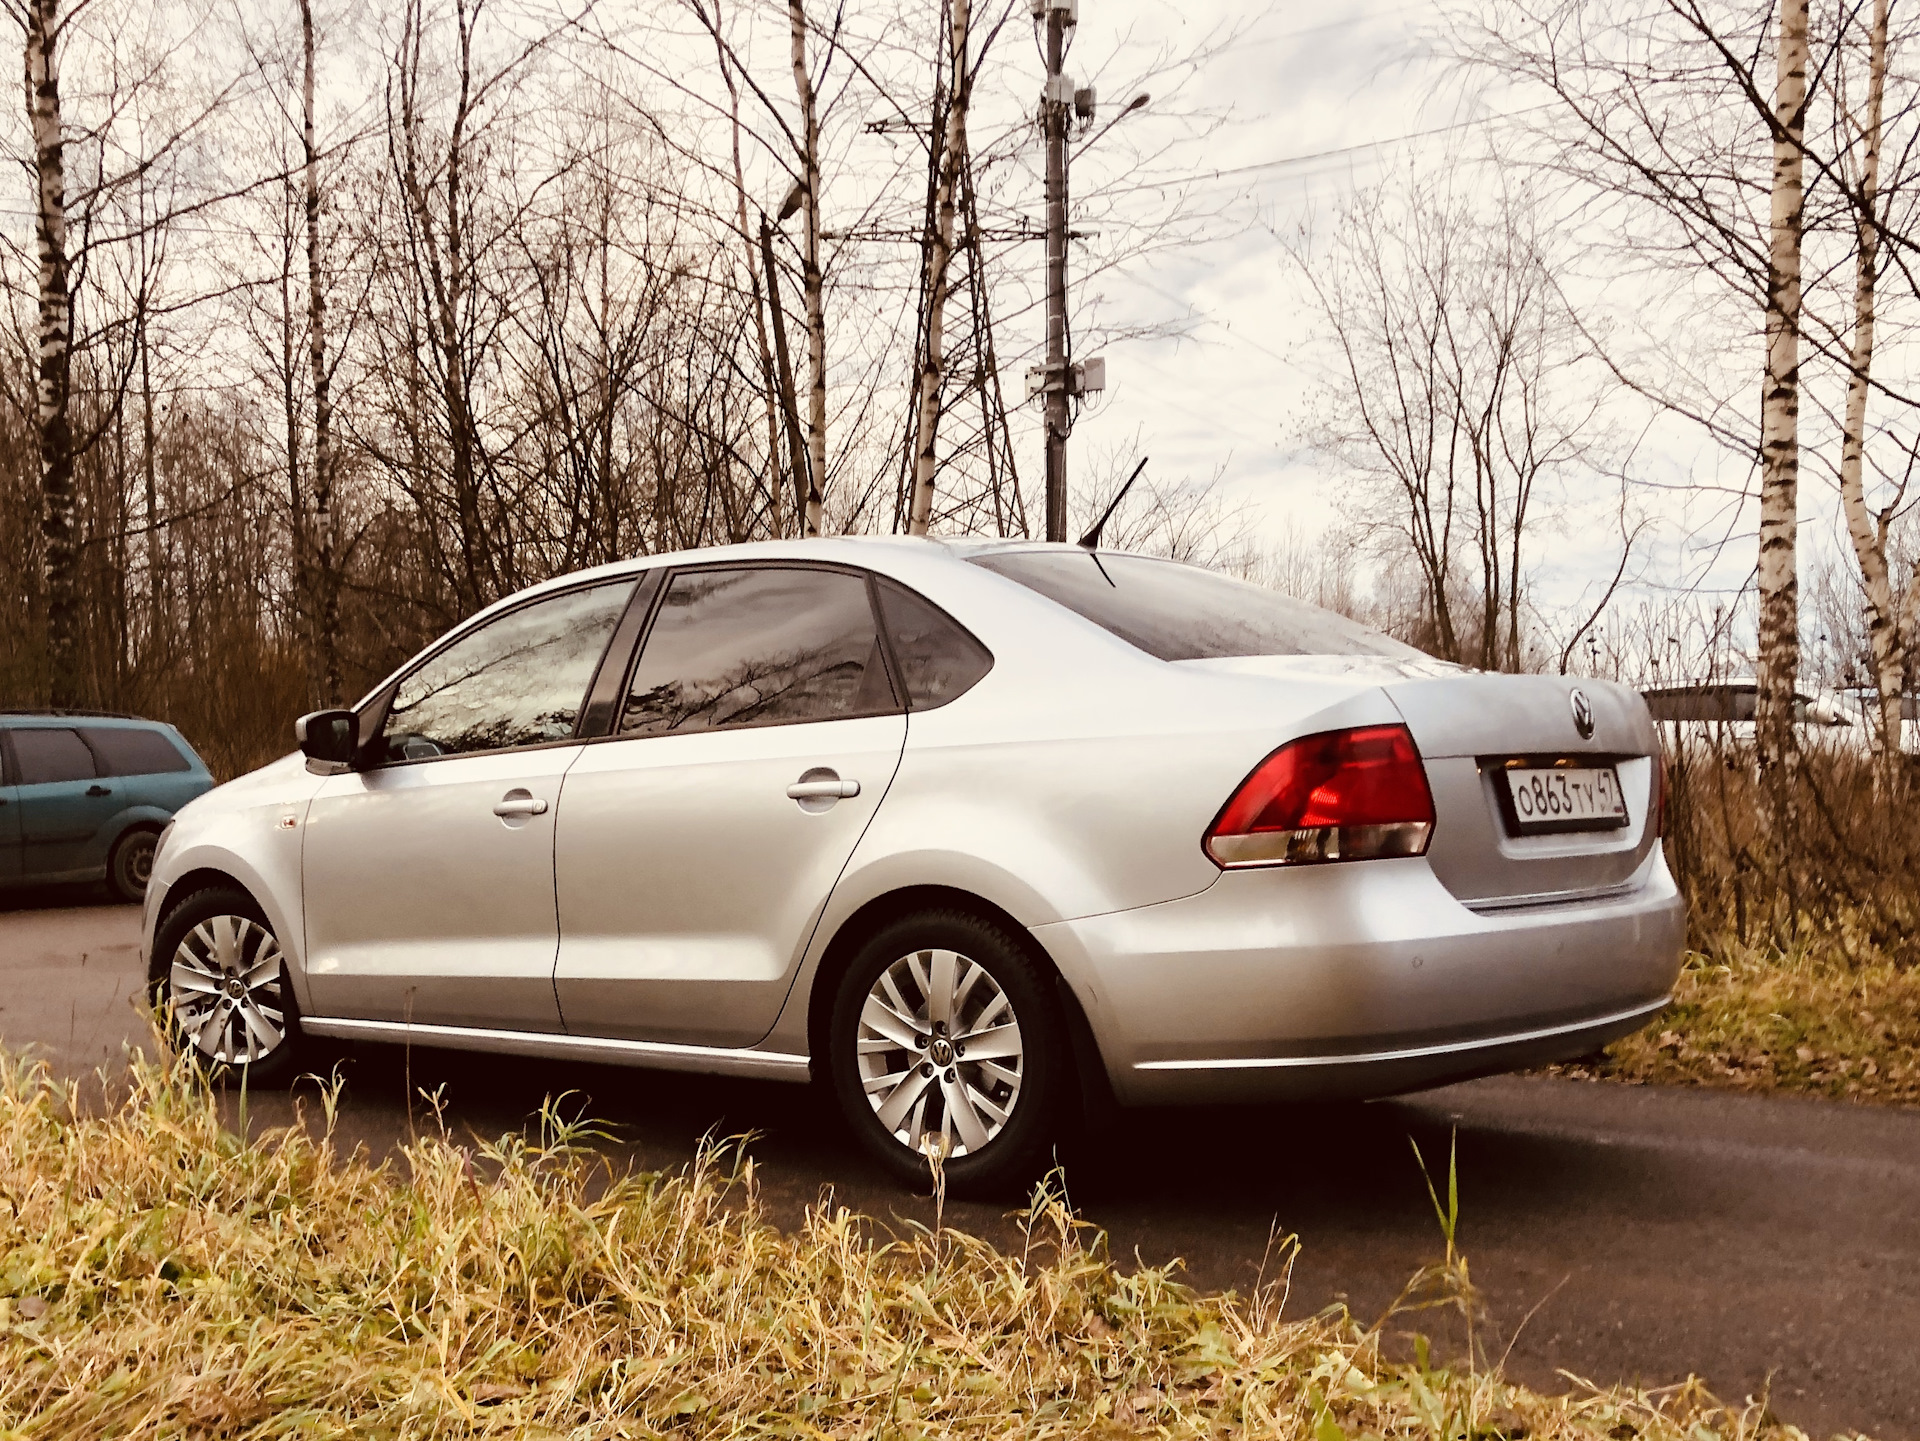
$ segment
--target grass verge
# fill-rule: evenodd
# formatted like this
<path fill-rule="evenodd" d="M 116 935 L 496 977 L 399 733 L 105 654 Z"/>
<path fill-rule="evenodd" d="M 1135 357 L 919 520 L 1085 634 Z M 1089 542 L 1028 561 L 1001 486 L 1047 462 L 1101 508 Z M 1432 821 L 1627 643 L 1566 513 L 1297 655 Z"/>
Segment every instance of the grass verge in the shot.
<path fill-rule="evenodd" d="M 1886 1105 L 1920 1106 L 1920 970 L 1883 960 L 1854 960 L 1825 945 L 1807 944 L 1786 952 L 1726 945 L 1715 955 L 1692 952 L 1676 986 L 1672 1006 L 1651 1026 L 1607 1047 L 1604 1061 L 1558 1068 L 1563 1075 L 1634 1082 L 1697 1085 L 1764 1093 L 1787 1092 Z"/>
<path fill-rule="evenodd" d="M 1741 1438 L 1773 1425 L 1760 1407 L 1726 1410 L 1693 1383 L 1658 1393 L 1583 1388 L 1552 1398 L 1507 1383 L 1494 1371 L 1388 1358 L 1381 1331 L 1339 1311 L 1288 1320 L 1283 1273 L 1250 1297 L 1197 1295 L 1164 1270 L 1117 1271 L 1099 1239 L 1044 1193 L 1026 1215 L 1029 1244 L 1016 1255 L 949 1231 L 882 1241 L 846 1210 L 815 1212 L 793 1233 L 768 1226 L 755 1206 L 752 1167 L 732 1152 L 711 1152 L 681 1175 L 611 1176 L 584 1145 L 591 1134 L 548 1113 L 537 1142 L 515 1136 L 475 1149 L 429 1134 L 383 1166 L 334 1149 L 327 1100 L 312 1125 L 241 1142 L 192 1076 L 136 1066 L 125 1101 L 89 1115 L 43 1070 L 0 1056 L 0 1434 L 9 1437 L 447 1437 L 1272 1435 L 1326 1441 L 1353 1435 L 1516 1441 L 1520 1438 Z M 1463 1263 L 1416 1276 L 1407 1305 L 1467 1300 Z"/>

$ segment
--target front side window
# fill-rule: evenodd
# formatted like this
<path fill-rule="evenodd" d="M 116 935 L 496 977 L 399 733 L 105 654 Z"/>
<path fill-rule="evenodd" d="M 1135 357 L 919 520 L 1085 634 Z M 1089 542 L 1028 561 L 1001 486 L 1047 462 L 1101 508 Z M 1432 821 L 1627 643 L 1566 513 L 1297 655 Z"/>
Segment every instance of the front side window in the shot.
<path fill-rule="evenodd" d="M 994 552 L 972 558 L 974 563 L 1023 584 L 1163 661 L 1277 655 L 1373 655 L 1412 659 L 1423 653 L 1346 617 L 1265 588 L 1183 563 L 1118 553 L 1054 550 Z"/>
<path fill-rule="evenodd" d="M 585 693 L 635 582 L 629 579 L 551 597 L 504 614 L 448 646 L 400 682 L 388 710 L 376 758 L 382 763 L 488 751 L 569 739 L 573 736 Z"/>
<path fill-rule="evenodd" d="M 13 749 L 18 768 L 18 784 L 29 785 L 65 782 L 96 778 L 98 772 L 93 754 L 73 728 L 16 728 L 12 731 Z"/>
<path fill-rule="evenodd" d="M 622 735 L 657 736 L 726 728 L 803 723 L 885 713 L 898 709 L 888 680 L 865 578 L 851 573 L 793 567 L 741 567 L 680 572 L 671 579 L 650 629 L 629 687 L 619 731 Z"/>

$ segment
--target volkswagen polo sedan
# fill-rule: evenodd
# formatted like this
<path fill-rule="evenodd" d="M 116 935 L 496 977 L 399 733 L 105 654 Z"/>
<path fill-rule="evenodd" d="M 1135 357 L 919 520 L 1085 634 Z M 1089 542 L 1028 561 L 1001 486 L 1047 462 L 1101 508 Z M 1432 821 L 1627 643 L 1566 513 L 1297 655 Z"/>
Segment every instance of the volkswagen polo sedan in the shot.
<path fill-rule="evenodd" d="M 1083 1107 L 1383 1095 L 1583 1054 L 1644 1024 L 1663 1007 L 1680 963 L 1684 912 L 1659 844 L 1662 779 L 1653 725 L 1639 696 L 1607 682 L 1475 673 L 1439 662 L 1342 617 L 1219 574 L 1139 555 L 1028 543 L 832 538 L 649 557 L 567 577 L 499 602 L 433 645 L 352 708 L 302 718 L 299 751 L 186 807 L 159 853 L 145 911 L 150 977 L 182 1046 L 217 1071 L 266 1083 L 294 1075 L 308 1037 L 399 1042 L 825 1084 L 871 1153 L 909 1182 L 940 1162 L 950 1187 L 993 1191 L 1032 1176 Z"/>

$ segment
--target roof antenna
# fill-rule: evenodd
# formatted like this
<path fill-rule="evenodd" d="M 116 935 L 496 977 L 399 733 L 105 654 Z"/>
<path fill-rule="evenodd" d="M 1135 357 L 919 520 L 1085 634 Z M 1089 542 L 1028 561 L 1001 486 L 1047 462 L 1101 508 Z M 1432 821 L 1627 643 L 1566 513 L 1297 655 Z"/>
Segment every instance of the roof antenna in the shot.
<path fill-rule="evenodd" d="M 1103 529 L 1134 482 L 1143 471 L 1149 458 L 1144 456 L 1096 523 L 1078 542 L 1079 547 L 1094 551 L 1100 544 Z"/>

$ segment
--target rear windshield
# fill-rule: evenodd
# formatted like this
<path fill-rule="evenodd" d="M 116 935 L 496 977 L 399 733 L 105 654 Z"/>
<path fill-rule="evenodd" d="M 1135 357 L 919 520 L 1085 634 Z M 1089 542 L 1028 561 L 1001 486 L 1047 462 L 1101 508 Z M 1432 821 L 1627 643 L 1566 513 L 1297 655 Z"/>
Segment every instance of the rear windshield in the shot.
<path fill-rule="evenodd" d="M 973 563 L 1012 579 L 1063 605 L 1150 654 L 1168 661 L 1263 655 L 1377 655 L 1411 659 L 1422 653 L 1341 615 L 1252 584 L 1181 563 L 1133 555 L 1061 551 L 996 552 L 972 558 Z"/>

